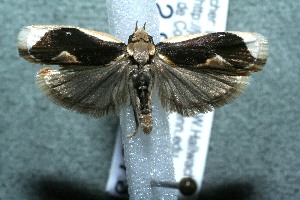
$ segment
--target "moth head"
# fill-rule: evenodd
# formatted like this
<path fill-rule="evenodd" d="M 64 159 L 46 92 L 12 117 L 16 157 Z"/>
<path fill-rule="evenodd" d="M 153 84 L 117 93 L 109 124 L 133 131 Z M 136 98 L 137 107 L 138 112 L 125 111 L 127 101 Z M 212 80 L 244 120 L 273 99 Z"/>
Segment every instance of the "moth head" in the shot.
<path fill-rule="evenodd" d="M 133 34 L 129 36 L 128 42 L 127 49 L 128 54 L 133 57 L 133 58 L 138 64 L 143 65 L 150 61 L 150 57 L 154 55 L 155 53 L 155 47 L 152 36 L 148 35 L 148 34 L 145 30 L 146 22 L 143 27 L 144 28 L 139 29 L 136 22 L 136 25 L 135 30 Z"/>
<path fill-rule="evenodd" d="M 152 36 L 148 35 L 148 34 L 145 29 L 146 23 L 146 21 L 144 24 L 142 28 L 140 30 L 138 27 L 138 22 L 136 22 L 136 25 L 135 30 L 133 34 L 129 36 L 128 43 L 128 44 L 137 42 L 141 42 L 152 43 L 153 45 L 153 40 Z"/>

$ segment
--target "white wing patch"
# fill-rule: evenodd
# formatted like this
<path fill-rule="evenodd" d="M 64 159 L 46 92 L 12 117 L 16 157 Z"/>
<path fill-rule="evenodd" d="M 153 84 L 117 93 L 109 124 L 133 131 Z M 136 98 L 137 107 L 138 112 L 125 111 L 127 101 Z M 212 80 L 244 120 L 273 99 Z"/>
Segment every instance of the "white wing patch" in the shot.
<path fill-rule="evenodd" d="M 18 36 L 18 45 L 19 49 L 23 50 L 27 50 L 32 48 L 32 46 L 36 44 L 45 34 L 45 33 L 49 31 L 49 29 L 34 28 L 36 27 L 34 26 L 26 26 L 28 27 L 24 27 L 20 32 Z"/>
<path fill-rule="evenodd" d="M 235 34 L 243 39 L 249 51 L 254 58 L 259 59 L 266 60 L 268 56 L 268 43 L 266 38 L 260 34 L 256 33 L 244 32 L 235 32 L 233 31 L 229 33 L 231 33 Z"/>

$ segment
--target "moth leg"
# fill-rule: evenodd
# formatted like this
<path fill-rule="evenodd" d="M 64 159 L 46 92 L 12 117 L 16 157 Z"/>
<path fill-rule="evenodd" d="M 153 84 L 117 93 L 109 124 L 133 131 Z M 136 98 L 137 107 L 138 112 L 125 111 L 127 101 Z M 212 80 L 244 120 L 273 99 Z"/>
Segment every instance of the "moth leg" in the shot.
<path fill-rule="evenodd" d="M 130 134 L 126 136 L 129 138 L 131 138 L 137 134 L 139 126 L 139 122 L 138 117 L 136 113 L 135 109 L 133 109 L 134 113 L 135 123 L 135 130 Z"/>
<path fill-rule="evenodd" d="M 135 131 L 128 135 L 127 134 L 127 138 L 131 138 L 135 136 L 137 134 L 138 130 L 139 129 L 135 129 Z"/>

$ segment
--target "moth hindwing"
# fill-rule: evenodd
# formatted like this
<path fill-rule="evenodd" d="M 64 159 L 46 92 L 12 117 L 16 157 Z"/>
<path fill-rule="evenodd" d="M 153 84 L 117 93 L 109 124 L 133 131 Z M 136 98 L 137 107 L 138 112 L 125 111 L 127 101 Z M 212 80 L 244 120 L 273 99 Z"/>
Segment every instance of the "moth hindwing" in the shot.
<path fill-rule="evenodd" d="M 179 36 L 167 39 L 155 45 L 151 36 L 146 33 L 145 25 L 140 29 L 136 26 L 135 30 L 128 40 L 128 45 L 111 35 L 81 28 L 64 26 L 29 26 L 22 29 L 18 39 L 19 54 L 28 61 L 35 63 L 60 65 L 60 69 L 43 68 L 37 74 L 37 84 L 48 97 L 56 103 L 67 108 L 96 117 L 107 115 L 117 115 L 125 105 L 128 97 L 133 108 L 136 126 L 131 136 L 136 134 L 140 125 L 145 133 L 149 134 L 152 130 L 152 94 L 156 86 L 163 106 L 167 112 L 177 112 L 184 116 L 192 116 L 199 113 L 205 113 L 230 102 L 240 94 L 248 83 L 250 73 L 260 71 L 266 62 L 268 55 L 268 44 L 266 38 L 257 33 L 237 32 L 222 32 Z"/>

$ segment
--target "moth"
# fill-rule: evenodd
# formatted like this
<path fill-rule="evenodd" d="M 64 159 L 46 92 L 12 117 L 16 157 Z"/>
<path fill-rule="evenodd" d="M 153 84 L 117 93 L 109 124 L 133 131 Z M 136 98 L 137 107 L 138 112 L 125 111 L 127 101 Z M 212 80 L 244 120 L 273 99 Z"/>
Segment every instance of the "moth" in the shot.
<path fill-rule="evenodd" d="M 129 36 L 127 45 L 116 37 L 105 33 L 69 26 L 32 26 L 24 27 L 20 32 L 18 38 L 18 48 L 20 56 L 33 63 L 52 65 L 59 65 L 59 69 L 43 68 L 37 74 L 37 84 L 50 99 L 63 107 L 96 117 L 119 114 L 129 98 L 134 113 L 135 121 L 135 129 L 130 136 L 135 136 L 140 125 L 145 134 L 151 133 L 153 124 L 152 113 L 152 96 L 154 91 L 158 91 L 159 98 L 165 110 L 169 112 L 176 112 L 184 116 L 190 116 L 211 111 L 215 108 L 231 102 L 242 92 L 249 81 L 249 74 L 262 70 L 268 56 L 268 43 L 266 38 L 258 33 L 238 32 L 223 32 L 187 35 L 173 37 L 154 44 L 153 39 L 145 30 L 146 22 L 142 28 L 138 28 L 137 23 L 133 34 Z"/>

